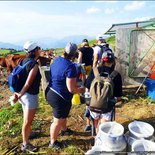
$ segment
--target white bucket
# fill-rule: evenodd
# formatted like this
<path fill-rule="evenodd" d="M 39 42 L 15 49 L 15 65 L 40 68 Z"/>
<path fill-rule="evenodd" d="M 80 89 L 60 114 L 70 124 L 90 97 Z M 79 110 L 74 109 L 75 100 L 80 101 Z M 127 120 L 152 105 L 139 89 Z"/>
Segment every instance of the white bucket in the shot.
<path fill-rule="evenodd" d="M 154 152 L 155 150 L 155 143 L 151 141 L 147 140 L 136 140 L 132 145 L 132 151 L 134 152 L 138 152 L 142 151 L 145 152 L 143 151 L 152 152 L 150 151 Z"/>
<path fill-rule="evenodd" d="M 104 150 L 109 150 L 108 151 L 108 155 L 116 155 L 114 154 L 116 153 L 111 153 L 109 154 L 110 150 L 107 149 L 109 148 L 106 148 L 102 146 L 93 146 L 91 150 L 89 150 L 84 154 L 87 155 L 99 155 L 103 154 L 106 155 L 106 151 Z"/>
<path fill-rule="evenodd" d="M 154 128 L 148 123 L 140 121 L 136 121 L 132 122 L 128 125 L 130 136 L 135 137 L 133 138 L 139 139 L 144 138 L 149 140 L 152 139 L 154 131 Z"/>
<path fill-rule="evenodd" d="M 97 136 L 96 137 L 95 141 L 95 145 L 102 145 L 107 147 L 105 148 L 107 148 L 111 151 L 122 151 L 126 149 L 126 142 L 124 136 L 123 137 L 124 132 L 124 128 L 121 124 L 114 122 L 104 122 L 106 123 L 102 123 L 99 127 L 99 131 Z"/>
<path fill-rule="evenodd" d="M 132 145 L 137 139 L 131 136 L 130 135 L 128 130 L 124 135 L 126 139 L 127 143 L 127 151 L 130 152 L 131 152 L 131 149 Z"/>
<path fill-rule="evenodd" d="M 128 131 L 124 134 L 127 142 L 127 151 L 130 152 L 131 152 L 131 148 L 133 143 L 138 140 L 142 140 L 145 138 L 138 139 L 134 137 L 132 137 L 129 133 L 129 131 Z M 155 139 L 155 138 L 153 135 L 152 139 L 149 140 L 153 142 Z"/>

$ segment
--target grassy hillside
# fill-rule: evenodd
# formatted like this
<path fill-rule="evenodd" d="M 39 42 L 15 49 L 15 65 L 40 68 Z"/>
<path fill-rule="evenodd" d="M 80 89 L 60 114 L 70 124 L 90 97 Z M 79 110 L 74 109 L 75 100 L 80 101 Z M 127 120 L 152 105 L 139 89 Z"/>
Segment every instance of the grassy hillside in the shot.
<path fill-rule="evenodd" d="M 113 37 L 108 37 L 106 40 L 106 42 L 112 46 L 114 49 L 115 47 L 115 36 L 111 36 Z M 90 46 L 94 46 L 92 45 L 96 44 L 96 40 L 90 40 L 89 42 Z"/>
<path fill-rule="evenodd" d="M 5 56 L 9 54 L 24 54 L 26 52 L 17 51 L 13 49 L 0 49 L 0 56 Z"/>
<path fill-rule="evenodd" d="M 10 53 L 10 50 L 8 49 L 0 49 L 0 56 L 6 55 Z"/>

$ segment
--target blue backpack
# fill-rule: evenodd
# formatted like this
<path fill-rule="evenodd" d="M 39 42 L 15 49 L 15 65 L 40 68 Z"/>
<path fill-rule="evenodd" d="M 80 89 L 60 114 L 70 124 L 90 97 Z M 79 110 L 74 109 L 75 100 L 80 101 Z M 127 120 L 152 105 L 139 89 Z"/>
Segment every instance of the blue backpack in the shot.
<path fill-rule="evenodd" d="M 8 83 L 11 91 L 14 92 L 20 92 L 23 87 L 25 83 L 27 78 L 26 67 L 27 65 L 33 61 L 35 60 L 30 59 L 32 60 L 30 60 L 23 65 L 21 65 L 22 63 L 22 61 L 16 66 L 10 74 L 8 78 Z"/>

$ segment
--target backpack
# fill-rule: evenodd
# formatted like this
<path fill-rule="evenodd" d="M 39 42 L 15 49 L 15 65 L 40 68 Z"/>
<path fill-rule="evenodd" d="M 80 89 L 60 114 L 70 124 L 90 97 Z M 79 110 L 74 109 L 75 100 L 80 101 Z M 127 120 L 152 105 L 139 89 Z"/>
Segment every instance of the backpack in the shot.
<path fill-rule="evenodd" d="M 107 73 L 103 73 L 107 75 L 106 77 L 102 76 L 100 76 L 99 72 L 97 67 L 94 67 L 93 70 L 95 77 L 91 84 L 90 89 L 90 94 L 91 98 L 89 107 L 91 111 L 102 113 L 105 113 L 107 111 L 109 102 L 113 99 L 113 91 L 114 85 L 113 80 L 116 76 L 118 73 L 117 71 L 113 71 L 110 75 Z"/>
<path fill-rule="evenodd" d="M 101 49 L 101 53 L 99 55 L 100 60 L 102 58 L 102 54 L 107 51 L 114 53 L 113 52 L 109 47 L 109 44 L 105 44 L 103 45 L 96 45 L 99 46 Z"/>
<path fill-rule="evenodd" d="M 22 63 L 22 61 L 16 66 L 10 74 L 8 78 L 8 83 L 11 91 L 14 92 L 20 92 L 23 87 L 25 83 L 27 78 L 26 67 L 27 65 L 33 61 L 35 60 L 30 59 L 32 60 L 30 60 L 23 65 L 21 65 Z"/>

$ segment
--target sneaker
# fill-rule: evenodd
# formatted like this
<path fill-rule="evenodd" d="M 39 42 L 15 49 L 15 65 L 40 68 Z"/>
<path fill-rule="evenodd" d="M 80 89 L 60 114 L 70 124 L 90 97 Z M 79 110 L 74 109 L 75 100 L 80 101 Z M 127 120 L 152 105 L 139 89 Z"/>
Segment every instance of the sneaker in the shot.
<path fill-rule="evenodd" d="M 90 125 L 86 125 L 85 129 L 84 130 L 85 132 L 88 131 L 90 132 L 92 128 L 92 126 Z"/>
<path fill-rule="evenodd" d="M 62 130 L 60 134 L 61 136 L 68 135 L 73 135 L 74 133 L 74 131 L 68 128 L 66 129 L 68 130 L 64 131 Z"/>
<path fill-rule="evenodd" d="M 63 144 L 60 142 L 56 140 L 52 145 L 50 142 L 49 147 L 49 148 L 60 149 L 64 148 L 63 147 Z"/>
<path fill-rule="evenodd" d="M 33 146 L 33 145 L 29 143 L 25 145 L 22 144 L 21 149 L 24 153 L 25 152 L 33 153 L 37 151 L 37 147 Z"/>

